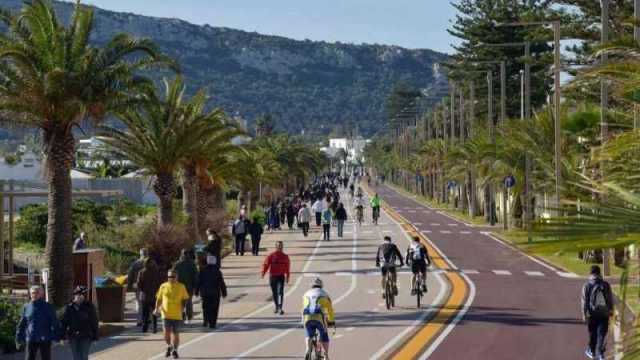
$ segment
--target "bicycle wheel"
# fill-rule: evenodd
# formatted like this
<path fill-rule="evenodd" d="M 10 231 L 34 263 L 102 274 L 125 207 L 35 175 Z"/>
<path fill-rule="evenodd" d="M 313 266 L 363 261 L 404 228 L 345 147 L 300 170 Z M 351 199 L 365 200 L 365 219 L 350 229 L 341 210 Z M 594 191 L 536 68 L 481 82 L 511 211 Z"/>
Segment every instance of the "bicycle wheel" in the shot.
<path fill-rule="evenodd" d="M 421 285 L 421 276 L 417 274 L 415 282 L 413 285 L 415 290 L 416 296 L 417 308 L 420 308 L 421 306 L 422 289 L 420 283 Z"/>
<path fill-rule="evenodd" d="M 391 282 L 388 275 L 386 275 L 385 282 L 385 301 L 387 310 L 391 309 L 391 299 L 393 295 L 393 290 L 391 284 Z"/>

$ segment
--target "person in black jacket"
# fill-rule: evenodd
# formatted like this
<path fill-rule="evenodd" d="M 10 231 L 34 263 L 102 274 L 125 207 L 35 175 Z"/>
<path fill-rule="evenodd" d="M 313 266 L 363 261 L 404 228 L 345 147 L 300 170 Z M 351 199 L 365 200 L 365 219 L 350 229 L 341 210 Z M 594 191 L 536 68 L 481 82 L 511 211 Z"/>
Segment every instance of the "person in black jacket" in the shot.
<path fill-rule="evenodd" d="M 214 260 L 210 254 L 207 258 L 207 265 L 200 270 L 197 285 L 195 289 L 196 296 L 200 296 L 202 301 L 203 324 L 204 328 L 208 326 L 212 329 L 216 329 L 220 302 L 220 297 L 226 298 L 227 294 L 227 291 L 223 276 L 218 266 L 213 264 Z"/>
<path fill-rule="evenodd" d="M 216 231 L 212 229 L 208 228 L 206 231 L 208 241 L 204 249 L 206 254 L 207 255 L 211 255 L 215 257 L 217 262 L 218 263 L 214 264 L 221 268 L 221 259 L 222 243 L 222 239 Z"/>
<path fill-rule="evenodd" d="M 73 359 L 76 360 L 88 360 L 91 343 L 98 340 L 98 333 L 99 325 L 96 310 L 93 304 L 87 300 L 87 288 L 83 286 L 78 286 L 74 291 L 74 300 L 65 306 L 63 316 L 61 321 L 63 337 L 69 340 Z"/>
<path fill-rule="evenodd" d="M 344 207 L 343 203 L 339 203 L 336 210 L 335 215 L 335 216 L 337 223 L 337 231 L 338 237 L 343 237 L 344 224 L 347 219 L 347 213 L 345 208 Z"/>
<path fill-rule="evenodd" d="M 259 253 L 259 249 L 261 238 L 262 233 L 263 235 L 263 226 L 257 218 L 253 218 L 251 222 L 249 228 L 249 232 L 251 237 L 252 245 L 252 254 L 258 257 Z"/>

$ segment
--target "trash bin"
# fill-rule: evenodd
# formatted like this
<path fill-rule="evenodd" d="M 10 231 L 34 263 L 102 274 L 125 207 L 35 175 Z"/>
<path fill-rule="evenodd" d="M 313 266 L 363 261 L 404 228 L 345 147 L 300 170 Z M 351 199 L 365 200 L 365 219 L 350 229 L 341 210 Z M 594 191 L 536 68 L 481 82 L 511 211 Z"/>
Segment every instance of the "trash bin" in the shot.
<path fill-rule="evenodd" d="M 103 277 L 96 277 L 95 280 L 96 291 L 98 306 L 98 317 L 101 322 L 123 322 L 124 318 L 125 300 L 126 288 L 120 285 L 111 278 Z"/>

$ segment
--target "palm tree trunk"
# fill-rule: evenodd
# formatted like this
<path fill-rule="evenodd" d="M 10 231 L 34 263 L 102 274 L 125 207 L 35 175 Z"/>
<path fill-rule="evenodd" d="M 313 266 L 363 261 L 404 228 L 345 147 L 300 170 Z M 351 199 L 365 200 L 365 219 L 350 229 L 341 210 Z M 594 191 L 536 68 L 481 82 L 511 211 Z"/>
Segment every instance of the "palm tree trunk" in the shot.
<path fill-rule="evenodd" d="M 50 302 L 57 307 L 63 307 L 72 296 L 73 275 L 72 258 L 72 186 L 70 173 L 74 158 L 74 139 L 71 131 L 63 132 L 44 133 L 48 150 L 46 164 L 48 175 L 48 212 L 47 235 L 45 251 L 46 265 L 50 274 L 47 285 Z"/>
<path fill-rule="evenodd" d="M 186 216 L 187 228 L 190 238 L 199 241 L 200 238 L 198 229 L 197 204 L 198 199 L 197 194 L 197 187 L 196 168 L 195 164 L 188 164 L 183 167 L 182 181 L 183 193 L 183 208 Z"/>
<path fill-rule="evenodd" d="M 165 172 L 156 174 L 156 179 L 153 186 L 155 192 L 159 199 L 158 216 L 158 227 L 161 228 L 173 224 L 173 200 L 176 190 L 174 176 L 170 173 Z"/>

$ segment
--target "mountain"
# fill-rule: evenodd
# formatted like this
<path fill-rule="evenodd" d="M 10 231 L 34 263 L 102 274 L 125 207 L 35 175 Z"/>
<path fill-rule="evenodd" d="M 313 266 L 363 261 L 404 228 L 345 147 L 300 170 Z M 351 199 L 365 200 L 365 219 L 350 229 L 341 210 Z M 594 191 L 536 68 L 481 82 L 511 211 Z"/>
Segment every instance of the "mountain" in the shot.
<path fill-rule="evenodd" d="M 228 114 L 238 115 L 251 123 L 262 113 L 271 113 L 276 123 L 276 130 L 285 130 L 291 133 L 317 133 L 326 134 L 335 129 L 357 128 L 362 135 L 370 135 L 385 124 L 385 100 L 396 83 L 402 82 L 432 93 L 446 88 L 446 78 L 439 73 L 436 64 L 447 59 L 446 55 L 430 50 L 410 50 L 395 46 L 353 44 L 301 41 L 220 27 L 199 26 L 177 19 L 157 18 L 133 14 L 108 11 L 95 8 L 95 30 L 91 39 L 97 44 L 104 43 L 116 33 L 123 32 L 153 39 L 163 51 L 179 61 L 192 93 L 205 86 L 212 97 L 212 106 L 222 106 Z M 73 9 L 73 4 L 56 2 L 56 10 L 67 22 Z M 0 0 L 0 7 L 17 10 L 22 6 L 22 0 Z"/>

